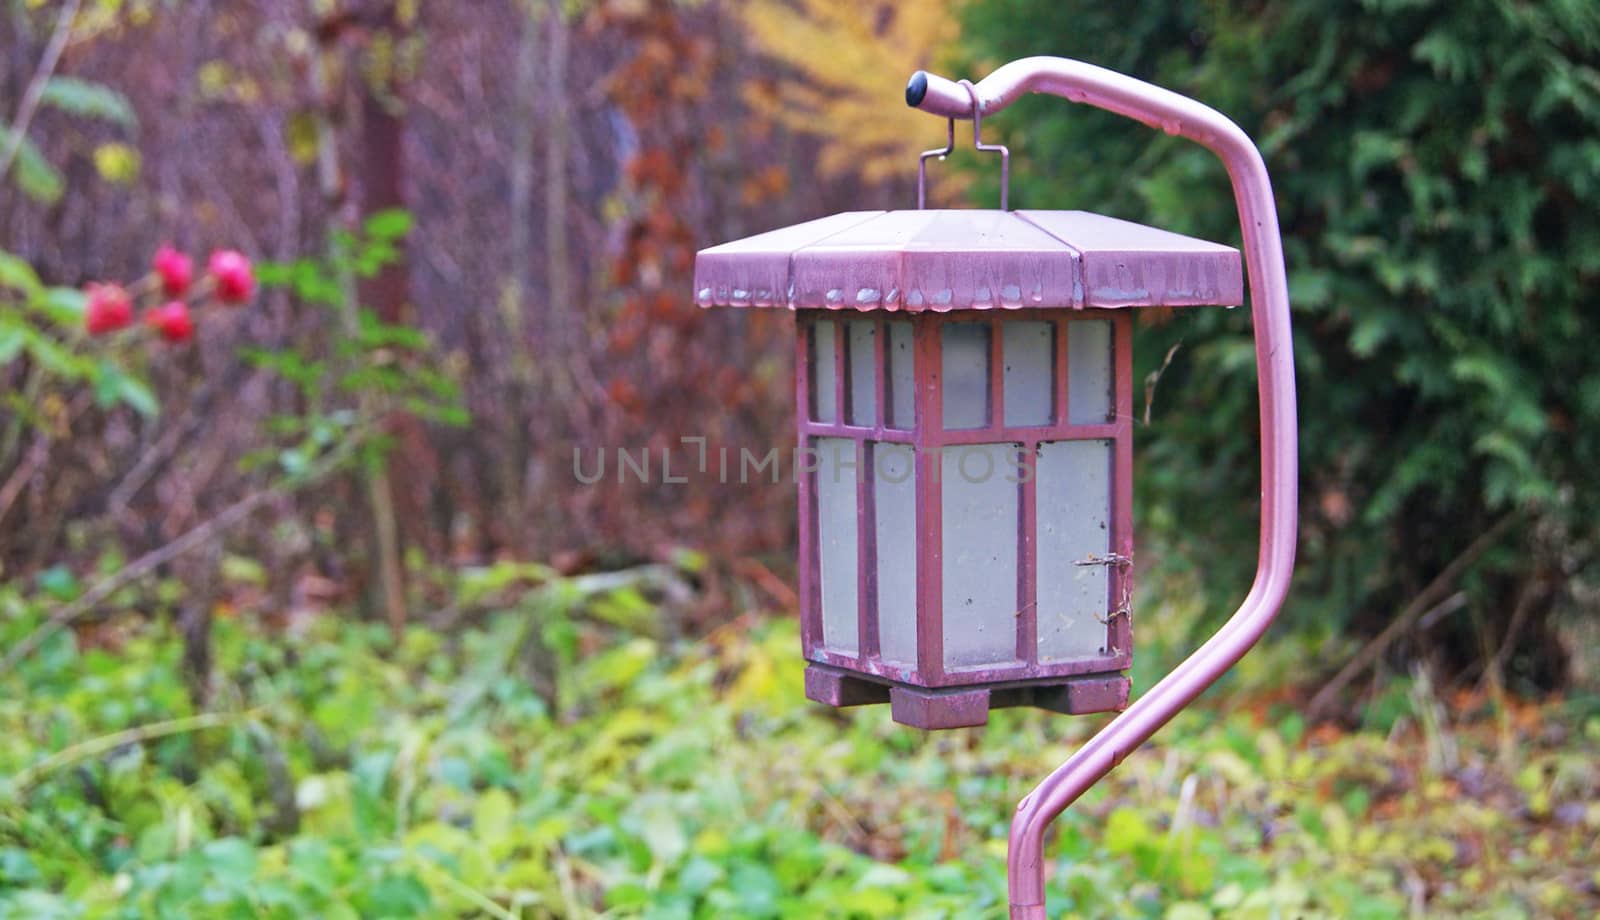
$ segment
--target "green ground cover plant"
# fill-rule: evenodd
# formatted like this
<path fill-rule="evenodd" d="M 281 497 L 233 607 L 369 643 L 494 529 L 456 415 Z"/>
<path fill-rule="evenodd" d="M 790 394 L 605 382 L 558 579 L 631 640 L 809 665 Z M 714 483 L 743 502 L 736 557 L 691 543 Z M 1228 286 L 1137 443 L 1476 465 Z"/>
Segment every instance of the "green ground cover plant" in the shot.
<path fill-rule="evenodd" d="M 794 623 L 748 615 L 696 642 L 656 637 L 649 604 L 632 588 L 591 590 L 559 579 L 454 636 L 412 625 L 396 647 L 383 627 L 325 614 L 280 633 L 243 614 L 219 616 L 212 709 L 196 713 L 179 674 L 182 642 L 162 618 L 91 645 L 59 634 L 0 685 L 0 918 L 458 917 L 463 918 L 1004 917 L 1004 836 L 1014 802 L 1098 722 L 1002 710 L 986 730 L 923 734 L 893 725 L 880 709 L 832 713 L 804 703 Z M 1259 657 L 1125 764 L 1059 822 L 1052 843 L 1051 907 L 1062 916 L 1148 918 L 1584 917 L 1600 907 L 1591 847 L 1600 828 L 1600 718 L 1595 700 L 1524 706 L 1470 695 L 1440 700 L 1421 679 L 1397 682 L 1359 730 L 1306 726 L 1281 682 L 1305 650 L 1289 639 Z M 4 588 L 0 632 L 9 640 L 43 616 L 43 601 Z M 520 670 L 533 644 L 546 646 L 562 669 L 556 692 L 541 694 Z M 1150 618 L 1150 631 L 1180 637 L 1190 613 L 1166 610 Z M 182 593 L 169 583 L 122 603 L 161 606 Z M 1141 667 L 1154 673 L 1180 652 L 1172 647 L 1147 653 Z"/>

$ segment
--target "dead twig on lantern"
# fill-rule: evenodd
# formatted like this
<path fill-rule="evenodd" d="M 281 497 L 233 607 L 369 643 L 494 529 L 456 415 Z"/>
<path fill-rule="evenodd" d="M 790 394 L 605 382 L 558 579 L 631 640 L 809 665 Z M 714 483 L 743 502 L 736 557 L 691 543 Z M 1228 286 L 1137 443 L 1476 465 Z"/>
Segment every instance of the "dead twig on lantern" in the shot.
<path fill-rule="evenodd" d="M 1395 640 L 1408 633 L 1422 616 L 1445 600 L 1455 583 L 1485 552 L 1492 547 L 1520 515 L 1512 510 L 1476 538 L 1454 559 L 1415 597 L 1401 611 L 1389 625 L 1363 648 L 1312 699 L 1307 709 L 1313 720 L 1322 717 L 1343 688 L 1375 663 Z"/>
<path fill-rule="evenodd" d="M 248 495 L 166 544 L 153 550 L 94 585 L 76 600 L 59 609 L 0 658 L 0 675 L 4 675 L 41 646 L 45 640 L 90 612 L 116 592 L 149 574 L 165 564 L 203 545 L 247 520 L 254 511 L 270 501 L 319 481 L 343 466 L 365 440 L 365 436 L 354 436 L 335 448 L 301 474 L 270 488 Z"/>
<path fill-rule="evenodd" d="M 1133 565 L 1133 558 L 1114 552 L 1103 555 L 1091 554 L 1084 559 L 1073 561 L 1074 566 L 1086 567 L 1091 566 L 1115 567 L 1123 570 Z M 1097 621 L 1107 626 L 1116 616 L 1131 615 L 1131 584 L 1129 578 L 1123 577 L 1121 596 L 1117 607 L 1105 615 L 1095 614 Z"/>
<path fill-rule="evenodd" d="M 1116 553 L 1111 553 L 1104 555 L 1093 554 L 1083 559 L 1074 561 L 1074 566 L 1089 566 L 1124 567 L 1132 564 L 1132 558 Z"/>

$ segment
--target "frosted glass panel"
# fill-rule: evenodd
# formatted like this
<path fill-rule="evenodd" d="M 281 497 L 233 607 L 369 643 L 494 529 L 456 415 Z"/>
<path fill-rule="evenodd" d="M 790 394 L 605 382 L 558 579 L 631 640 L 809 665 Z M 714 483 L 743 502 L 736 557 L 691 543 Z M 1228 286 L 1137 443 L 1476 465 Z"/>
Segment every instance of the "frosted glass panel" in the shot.
<path fill-rule="evenodd" d="M 887 332 L 888 374 L 887 384 L 889 409 L 888 426 L 900 429 L 911 429 L 914 424 L 914 402 L 915 398 L 913 332 L 911 323 L 903 321 L 890 321 L 884 325 Z"/>
<path fill-rule="evenodd" d="M 1041 443 L 1037 460 L 1037 518 L 1038 654 L 1040 661 L 1061 661 L 1102 656 L 1107 637 L 1107 628 L 1109 571 L 1105 565 L 1078 566 L 1074 562 L 1108 555 L 1110 547 L 1112 445 L 1108 440 Z"/>
<path fill-rule="evenodd" d="M 941 455 L 943 660 L 947 669 L 1015 661 L 1018 599 L 1019 500 L 1017 444 L 982 444 L 948 448 Z"/>
<path fill-rule="evenodd" d="M 876 369 L 877 330 L 875 322 L 865 321 L 846 322 L 848 353 L 847 359 L 849 378 L 849 424 L 861 426 L 873 426 L 877 424 Z"/>
<path fill-rule="evenodd" d="M 836 651 L 857 653 L 859 646 L 857 477 L 861 468 L 857 465 L 856 442 L 848 439 L 821 438 L 814 441 L 818 454 L 816 481 L 819 573 L 824 647 Z"/>
<path fill-rule="evenodd" d="M 943 422 L 946 429 L 980 428 L 988 425 L 989 416 L 990 352 L 990 330 L 988 324 L 970 323 L 952 323 L 944 326 L 942 332 L 942 380 Z"/>
<path fill-rule="evenodd" d="M 1051 323 L 1010 321 L 1002 324 L 1004 425 L 1009 426 L 1040 426 L 1049 424 L 1053 421 L 1054 361 L 1054 328 Z"/>
<path fill-rule="evenodd" d="M 873 456 L 878 620 L 880 652 L 882 659 L 905 665 L 915 665 L 917 652 L 916 635 L 917 616 L 916 541 L 916 488 L 913 450 L 909 446 L 877 442 L 872 445 Z"/>
<path fill-rule="evenodd" d="M 1101 424 L 1111 419 L 1113 414 L 1112 389 L 1112 323 L 1107 320 L 1083 320 L 1068 322 L 1068 381 L 1069 423 L 1074 424 Z"/>
<path fill-rule="evenodd" d="M 810 369 L 811 401 L 812 420 L 820 422 L 836 422 L 838 418 L 836 402 L 836 384 L 838 375 L 836 343 L 836 325 L 831 321 L 820 321 L 811 325 Z"/>

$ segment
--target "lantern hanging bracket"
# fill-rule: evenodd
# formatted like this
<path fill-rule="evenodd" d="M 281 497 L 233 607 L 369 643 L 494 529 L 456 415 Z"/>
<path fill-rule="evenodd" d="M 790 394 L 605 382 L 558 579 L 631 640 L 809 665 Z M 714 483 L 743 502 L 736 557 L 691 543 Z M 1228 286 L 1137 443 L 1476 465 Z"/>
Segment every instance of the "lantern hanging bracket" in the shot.
<path fill-rule="evenodd" d="M 1020 59 L 1002 66 L 974 86 L 918 71 L 906 86 L 907 105 L 949 119 L 974 118 L 997 113 L 1028 92 L 1044 93 L 1103 109 L 1198 143 L 1216 155 L 1228 171 L 1240 223 L 1248 280 L 1258 379 L 1261 427 L 1261 490 L 1259 554 L 1255 580 L 1239 608 L 1215 635 L 1090 740 L 1018 804 L 1012 823 L 1007 862 L 1011 920 L 1045 920 L 1043 830 L 1067 807 L 1215 681 L 1255 644 L 1276 616 L 1287 594 L 1295 557 L 1298 492 L 1297 418 L 1289 299 L 1277 210 L 1264 160 L 1250 137 L 1225 115 L 1197 101 L 1131 77 L 1076 60 L 1043 56 Z"/>
<path fill-rule="evenodd" d="M 925 209 L 926 195 L 926 163 L 931 156 L 942 160 L 954 150 L 954 118 L 949 118 L 947 122 L 947 145 L 943 148 L 938 148 L 925 151 L 920 154 L 918 168 L 917 203 L 917 210 Z"/>
<path fill-rule="evenodd" d="M 998 152 L 1001 156 L 1001 176 L 1000 211 L 1008 210 L 1009 186 L 1009 148 L 1002 144 L 984 144 L 981 135 L 982 107 L 976 87 L 968 80 L 963 79 L 957 84 L 965 89 L 970 99 L 973 124 L 973 145 L 975 150 L 981 152 Z M 945 147 L 925 151 L 920 154 L 918 168 L 917 207 L 919 211 L 926 208 L 926 163 L 931 156 L 942 160 L 953 152 L 955 146 L 954 133 L 954 116 L 947 120 L 947 143 Z M 911 92 L 908 88 L 908 102 Z"/>

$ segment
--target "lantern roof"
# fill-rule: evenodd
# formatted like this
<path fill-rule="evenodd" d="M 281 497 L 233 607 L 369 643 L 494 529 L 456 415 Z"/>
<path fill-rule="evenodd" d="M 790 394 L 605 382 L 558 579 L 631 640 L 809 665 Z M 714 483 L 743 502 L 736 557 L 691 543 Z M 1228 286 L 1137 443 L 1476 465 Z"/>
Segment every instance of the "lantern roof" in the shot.
<path fill-rule="evenodd" d="M 845 212 L 711 247 L 696 254 L 694 286 L 700 306 L 815 308 L 869 310 L 946 311 L 959 309 L 1106 308 L 1242 304 L 1243 288 L 1240 252 L 1234 248 L 1123 220 L 1082 211 L 933 209 Z"/>

